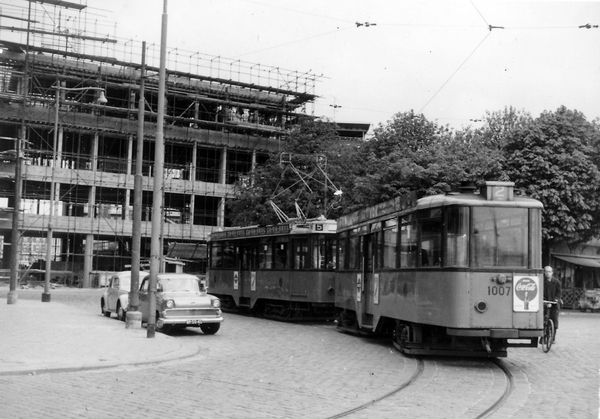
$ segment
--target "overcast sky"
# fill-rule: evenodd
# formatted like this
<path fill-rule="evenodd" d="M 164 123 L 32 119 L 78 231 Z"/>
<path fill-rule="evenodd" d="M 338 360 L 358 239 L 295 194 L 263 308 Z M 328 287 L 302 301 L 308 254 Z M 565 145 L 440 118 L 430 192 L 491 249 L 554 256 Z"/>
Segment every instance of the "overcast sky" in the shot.
<path fill-rule="evenodd" d="M 168 20 L 167 45 L 187 50 L 320 75 L 316 87 L 317 101 L 313 112 L 343 122 L 386 123 L 395 113 L 413 110 L 430 120 L 456 128 L 473 125 L 488 111 L 502 110 L 506 105 L 528 111 L 535 117 L 545 110 L 553 111 L 562 105 L 583 112 L 589 121 L 600 117 L 600 28 L 578 28 L 583 25 L 600 25 L 600 1 L 394 0 L 309 0 L 295 1 L 273 0 L 171 0 L 167 4 Z M 114 29 L 118 37 L 159 44 L 164 0 L 87 0 L 89 10 L 118 23 Z M 357 26 L 357 22 L 371 25 Z"/>

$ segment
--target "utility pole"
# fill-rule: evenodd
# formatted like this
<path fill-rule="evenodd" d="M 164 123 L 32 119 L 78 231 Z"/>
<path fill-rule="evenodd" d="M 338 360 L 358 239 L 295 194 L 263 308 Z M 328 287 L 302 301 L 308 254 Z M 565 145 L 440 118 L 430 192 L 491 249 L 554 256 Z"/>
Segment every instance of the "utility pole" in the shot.
<path fill-rule="evenodd" d="M 139 99 L 138 106 L 138 129 L 137 133 L 136 170 L 134 180 L 134 192 L 132 246 L 131 285 L 129 296 L 129 309 L 126 314 L 126 328 L 138 329 L 141 328 L 142 318 L 141 312 L 139 312 L 139 278 L 141 255 L 141 232 L 142 210 L 142 189 L 143 177 L 142 166 L 143 158 L 145 107 L 145 57 L 146 43 L 144 40 L 142 47 Z"/>
<path fill-rule="evenodd" d="M 15 146 L 16 151 L 15 162 L 15 188 L 13 202 L 13 211 L 11 241 L 10 267 L 9 290 L 7 294 L 7 304 L 16 304 L 18 297 L 16 289 L 19 278 L 19 261 L 21 242 L 21 233 L 19 229 L 19 225 L 22 189 L 22 165 L 24 154 L 22 149 L 26 139 L 27 127 L 25 123 L 25 114 L 27 103 L 28 92 L 29 52 L 31 13 L 31 2 L 29 2 L 28 11 L 26 42 L 24 69 L 21 89 L 22 91 L 22 103 L 21 126 Z"/>
<path fill-rule="evenodd" d="M 154 338 L 156 325 L 156 295 L 157 277 L 161 267 L 160 265 L 162 250 L 160 246 L 161 241 L 160 239 L 163 214 L 163 191 L 164 159 L 164 142 L 163 125 L 165 102 L 165 89 L 166 73 L 165 69 L 166 63 L 167 21 L 167 0 L 164 0 L 163 7 L 161 37 L 159 78 L 158 104 L 157 125 L 155 140 L 155 163 L 153 197 L 153 209 L 151 227 L 151 250 L 148 303 L 150 313 L 147 328 L 147 338 Z"/>

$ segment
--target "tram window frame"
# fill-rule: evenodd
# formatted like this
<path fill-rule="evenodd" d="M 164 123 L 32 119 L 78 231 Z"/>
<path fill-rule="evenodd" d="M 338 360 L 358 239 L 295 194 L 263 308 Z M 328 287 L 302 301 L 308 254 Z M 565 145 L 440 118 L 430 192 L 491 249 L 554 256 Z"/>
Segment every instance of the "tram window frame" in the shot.
<path fill-rule="evenodd" d="M 209 244 L 210 265 L 209 263 L 209 265 L 211 269 L 217 269 L 221 268 L 222 262 L 221 251 L 222 251 L 220 242 L 213 242 Z"/>
<path fill-rule="evenodd" d="M 337 242 L 337 262 L 336 269 L 341 270 L 347 269 L 346 260 L 347 260 L 346 256 L 348 253 L 348 232 L 343 232 L 338 235 Z"/>
<path fill-rule="evenodd" d="M 312 268 L 320 270 L 332 270 L 335 266 L 335 240 L 331 237 L 324 235 L 312 236 Z"/>
<path fill-rule="evenodd" d="M 419 240 L 418 233 L 418 225 L 416 217 L 414 213 L 410 213 L 400 218 L 400 253 L 400 268 L 413 268 L 417 267 L 418 241 Z M 412 234 L 413 237 L 410 237 L 410 234 L 405 234 L 405 231 Z M 406 240 L 407 236 L 410 240 Z"/>
<path fill-rule="evenodd" d="M 369 270 L 376 269 L 380 269 L 383 265 L 383 232 L 383 222 L 379 221 L 371 224 L 370 229 L 370 239 L 372 258 L 368 261 L 367 268 Z M 372 264 L 374 261 L 374 267 Z"/>
<path fill-rule="evenodd" d="M 357 227 L 350 231 L 349 240 L 349 250 L 348 254 L 350 259 L 348 268 L 352 270 L 363 270 L 363 258 L 364 242 L 364 238 L 368 231 L 368 224 L 363 226 Z"/>
<path fill-rule="evenodd" d="M 382 263 L 381 267 L 384 269 L 389 268 L 396 268 L 398 265 L 398 220 L 395 218 L 384 221 L 384 227 L 382 237 Z"/>
<path fill-rule="evenodd" d="M 471 211 L 472 229 L 472 237 L 470 249 L 471 253 L 471 266 L 475 268 L 503 267 L 507 266 L 521 268 L 528 268 L 530 257 L 529 253 L 530 249 L 529 242 L 530 238 L 529 217 L 529 212 L 528 208 L 512 207 L 473 207 Z M 482 211 L 495 212 L 494 217 L 477 218 Z M 507 216 L 507 212 L 522 213 L 519 217 Z M 521 258 L 521 263 L 514 263 L 516 257 Z M 515 250 L 519 250 L 520 256 L 515 256 Z M 517 218 L 521 218 L 519 224 L 515 222 Z M 488 254 L 484 253 L 487 249 Z M 484 232 L 492 232 L 487 234 Z"/>
<path fill-rule="evenodd" d="M 253 271 L 257 269 L 258 265 L 258 260 L 259 246 L 257 240 L 250 240 L 246 242 L 240 243 L 236 246 L 237 263 L 241 271 Z"/>
<path fill-rule="evenodd" d="M 310 241 L 308 237 L 303 238 L 296 238 L 292 239 L 292 270 L 309 270 L 311 267 Z M 299 252 L 298 248 L 299 244 L 301 246 L 301 250 Z"/>
<path fill-rule="evenodd" d="M 420 211 L 418 215 L 418 221 L 419 233 L 418 246 L 420 254 L 419 262 L 419 267 L 428 268 L 440 268 L 443 264 L 443 255 L 442 248 L 444 224 L 442 208 L 434 208 L 426 210 Z"/>
<path fill-rule="evenodd" d="M 290 248 L 289 237 L 276 237 L 274 245 L 274 259 L 273 268 L 279 270 L 286 270 L 290 268 L 290 257 L 289 252 Z"/>
<path fill-rule="evenodd" d="M 542 269 L 542 243 L 539 239 L 542 234 L 542 210 L 535 208 L 533 209 L 529 209 L 529 224 L 530 228 L 529 237 L 529 260 L 530 268 L 537 269 Z"/>
<path fill-rule="evenodd" d="M 258 263 L 258 269 L 264 269 L 269 270 L 273 269 L 274 261 L 274 242 L 272 238 L 261 238 L 259 240 Z"/>
<path fill-rule="evenodd" d="M 451 267 L 469 267 L 469 253 L 471 237 L 470 236 L 470 224 L 471 222 L 470 207 L 458 206 L 451 206 L 446 208 L 445 215 L 446 224 L 444 236 L 445 241 L 444 254 L 444 266 Z"/>
<path fill-rule="evenodd" d="M 222 258 L 222 262 L 221 269 L 237 269 L 237 258 L 238 260 L 237 254 L 234 243 L 227 241 L 225 241 L 220 243 L 222 247 L 221 258 Z M 226 255 L 231 255 L 231 257 L 227 258 Z"/>

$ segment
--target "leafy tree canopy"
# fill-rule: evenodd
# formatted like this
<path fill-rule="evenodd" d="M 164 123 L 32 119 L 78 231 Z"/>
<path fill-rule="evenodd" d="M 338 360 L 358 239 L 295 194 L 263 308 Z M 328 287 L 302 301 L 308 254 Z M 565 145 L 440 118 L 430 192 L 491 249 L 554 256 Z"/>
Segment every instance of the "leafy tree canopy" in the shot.
<path fill-rule="evenodd" d="M 506 172 L 509 177 L 516 182 L 516 186 L 526 189 L 528 195 L 543 202 L 544 206 L 543 229 L 543 238 L 548 246 L 558 242 L 581 243 L 599 235 L 598 215 L 600 194 L 600 172 L 594 160 L 596 153 L 591 146 L 597 138 L 597 132 L 581 113 L 561 107 L 555 112 L 545 112 L 527 125 L 520 126 L 507 133 L 505 146 Z"/>
<path fill-rule="evenodd" d="M 422 115 L 415 115 L 412 111 L 395 115 L 387 127 L 381 126 L 375 130 L 373 138 L 361 148 L 360 157 L 364 163 L 355 180 L 356 185 L 351 210 L 385 201 L 410 190 L 415 190 L 421 195 L 439 193 L 444 186 L 456 186 L 462 181 L 477 180 L 500 177 L 502 172 L 502 155 L 498 148 L 485 142 L 482 131 L 471 130 L 455 133 L 448 128 L 429 121 Z"/>

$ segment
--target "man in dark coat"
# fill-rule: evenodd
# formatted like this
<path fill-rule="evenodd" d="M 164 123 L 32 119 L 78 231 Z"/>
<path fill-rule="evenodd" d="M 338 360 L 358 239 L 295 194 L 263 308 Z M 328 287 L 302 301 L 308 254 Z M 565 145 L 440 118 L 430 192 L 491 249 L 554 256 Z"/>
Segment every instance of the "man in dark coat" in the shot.
<path fill-rule="evenodd" d="M 562 291 L 562 287 L 561 283 L 558 279 L 553 276 L 553 268 L 547 265 L 544 269 L 544 286 L 543 299 L 546 301 L 556 301 L 557 303 L 550 308 L 550 317 L 553 321 L 555 326 L 556 331 L 557 331 L 559 323 L 558 319 L 561 301 Z"/>

